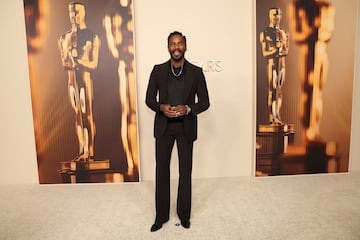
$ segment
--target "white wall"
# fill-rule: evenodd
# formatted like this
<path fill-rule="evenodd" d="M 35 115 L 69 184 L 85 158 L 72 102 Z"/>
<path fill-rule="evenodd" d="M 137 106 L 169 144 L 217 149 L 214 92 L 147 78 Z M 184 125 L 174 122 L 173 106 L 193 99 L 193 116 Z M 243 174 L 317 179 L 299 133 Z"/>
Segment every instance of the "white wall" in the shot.
<path fill-rule="evenodd" d="M 135 1 L 136 59 L 137 69 L 138 99 L 141 175 L 143 180 L 154 179 L 154 163 L 153 114 L 144 104 L 145 93 L 149 75 L 153 65 L 167 60 L 166 37 L 172 30 L 181 30 L 188 38 L 188 50 L 186 54 L 187 60 L 199 62 L 220 61 L 222 72 L 205 72 L 211 101 L 211 109 L 199 116 L 199 138 L 195 145 L 193 174 L 195 178 L 239 176 L 253 175 L 254 143 L 254 53 L 253 10 L 253 1 L 228 0 L 224 2 L 209 0 L 185 0 L 180 3 L 166 0 Z M 28 74 L 22 0 L 1 0 L 0 5 L 0 22 L 3 33 L 0 42 L 0 67 L 1 71 L 0 86 L 0 159 L 1 168 L 0 183 L 37 183 L 37 169 Z M 360 171 L 360 150 L 355 144 L 360 141 L 360 115 L 359 111 L 360 97 L 360 84 L 354 83 L 353 126 L 350 165 L 350 171 Z M 172 168 L 173 177 L 176 176 L 177 168 L 176 162 L 177 158 L 174 153 Z M 360 71 L 357 67 L 355 79 L 360 79 Z M 359 50 L 356 58 L 360 61 Z M 360 37 L 358 32 L 358 46 Z"/>
<path fill-rule="evenodd" d="M 357 29 L 356 55 L 355 70 L 355 76 L 353 96 L 353 105 L 352 132 L 351 136 L 350 155 L 350 162 L 349 166 L 350 172 L 360 172 L 360 149 L 359 145 L 360 139 L 360 81 L 360 33 L 359 29 L 360 25 L 360 5 L 358 0 L 357 11 L 358 12 L 357 19 L 357 25 L 356 29 Z"/>
<path fill-rule="evenodd" d="M 24 18 L 22 0 L 11 1 L 11 0 L 0 1 L 0 23 L 2 31 L 0 43 L 0 70 L 1 74 L 0 81 L 0 160 L 1 167 L 0 183 L 38 183 L 37 169 L 31 106 L 30 85 L 28 75 Z"/>
<path fill-rule="evenodd" d="M 174 30 L 182 31 L 188 38 L 188 48 L 186 56 L 190 61 L 202 62 L 213 61 L 221 61 L 222 72 L 205 72 L 210 96 L 211 105 L 209 110 L 199 116 L 199 137 L 194 149 L 194 165 L 193 169 L 194 177 L 212 177 L 250 175 L 252 171 L 253 147 L 253 97 L 252 93 L 253 85 L 252 65 L 253 61 L 252 30 L 251 22 L 252 18 L 252 1 L 228 1 L 224 4 L 217 1 L 203 1 L 184 0 L 179 4 L 166 0 L 156 1 L 135 1 L 136 57 L 137 67 L 140 144 L 140 156 L 143 179 L 149 179 L 154 177 L 155 162 L 154 157 L 153 120 L 154 114 L 144 104 L 148 78 L 154 64 L 166 61 L 169 57 L 167 50 L 167 35 Z M 174 153 L 172 168 L 173 173 L 177 172 L 177 157 Z"/>

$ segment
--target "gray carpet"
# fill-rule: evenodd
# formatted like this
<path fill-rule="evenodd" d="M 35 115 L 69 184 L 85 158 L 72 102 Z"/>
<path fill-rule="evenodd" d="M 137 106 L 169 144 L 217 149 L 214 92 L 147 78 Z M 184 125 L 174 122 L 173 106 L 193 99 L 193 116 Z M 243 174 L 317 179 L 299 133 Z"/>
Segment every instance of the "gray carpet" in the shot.
<path fill-rule="evenodd" d="M 152 233 L 149 230 L 154 219 L 154 182 L 150 181 L 133 184 L 33 185 L 0 185 L 0 239 L 48 240 L 67 239 L 102 239 L 106 240 L 119 239 L 207 239 L 227 239 L 246 240 L 251 239 L 330 240 L 335 239 L 360 240 L 360 174 L 333 174 L 331 175 L 321 175 L 266 177 L 257 178 L 247 177 L 212 179 L 194 179 L 193 184 L 193 200 L 191 228 L 187 229 L 177 226 L 179 222 L 175 209 L 177 180 L 172 182 L 172 200 L 170 220 L 158 232 Z"/>

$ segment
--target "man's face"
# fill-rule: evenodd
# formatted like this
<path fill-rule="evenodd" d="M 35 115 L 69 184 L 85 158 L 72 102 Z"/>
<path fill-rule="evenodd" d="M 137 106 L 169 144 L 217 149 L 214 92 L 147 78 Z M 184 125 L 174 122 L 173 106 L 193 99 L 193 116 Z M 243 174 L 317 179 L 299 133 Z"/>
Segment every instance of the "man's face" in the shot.
<path fill-rule="evenodd" d="M 175 61 L 179 61 L 183 59 L 187 48 L 186 49 L 186 44 L 182 36 L 180 35 L 173 35 L 170 39 L 168 45 L 168 50 L 172 59 Z"/>
<path fill-rule="evenodd" d="M 269 12 L 270 23 L 273 25 L 278 25 L 280 22 L 281 17 L 281 13 L 280 9 L 271 9 Z"/>
<path fill-rule="evenodd" d="M 85 16 L 85 11 L 84 6 L 79 4 L 74 4 L 76 5 L 71 4 L 70 6 L 69 4 L 69 12 L 70 22 L 78 26 L 83 22 L 84 22 Z"/>

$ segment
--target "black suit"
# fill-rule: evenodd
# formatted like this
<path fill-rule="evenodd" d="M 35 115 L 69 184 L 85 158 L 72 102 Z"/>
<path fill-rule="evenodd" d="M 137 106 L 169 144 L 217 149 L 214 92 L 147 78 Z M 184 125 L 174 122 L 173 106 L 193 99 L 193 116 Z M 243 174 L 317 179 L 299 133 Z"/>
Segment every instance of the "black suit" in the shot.
<path fill-rule="evenodd" d="M 177 211 L 178 215 L 181 220 L 190 220 L 191 198 L 191 180 L 193 143 L 197 138 L 197 115 L 209 108 L 209 98 L 205 78 L 202 69 L 185 60 L 183 75 L 184 79 L 183 98 L 183 105 L 187 105 L 191 108 L 191 112 L 187 115 L 183 116 L 177 121 L 172 121 L 166 117 L 160 109 L 160 104 L 168 104 L 169 93 L 168 88 L 170 65 L 170 60 L 162 64 L 155 65 L 151 73 L 146 94 L 146 105 L 156 113 L 154 124 L 154 135 L 156 139 L 156 222 L 163 223 L 169 219 L 170 195 L 170 162 L 171 154 L 175 141 L 177 142 L 179 161 L 179 181 L 177 205 Z"/>

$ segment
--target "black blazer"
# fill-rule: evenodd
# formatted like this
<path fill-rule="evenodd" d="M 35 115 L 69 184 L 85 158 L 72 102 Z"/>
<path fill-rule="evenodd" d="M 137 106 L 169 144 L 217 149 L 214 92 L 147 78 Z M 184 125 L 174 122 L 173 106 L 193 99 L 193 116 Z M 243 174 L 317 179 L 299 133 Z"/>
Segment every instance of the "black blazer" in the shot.
<path fill-rule="evenodd" d="M 184 69 L 184 76 L 185 82 L 184 89 L 183 104 L 187 105 L 191 108 L 191 112 L 187 115 L 183 117 L 185 136 L 188 141 L 193 141 L 197 139 L 197 114 L 198 114 L 208 109 L 210 105 L 209 100 L 208 92 L 204 75 L 202 69 L 185 60 Z M 168 104 L 168 78 L 170 67 L 170 60 L 162 64 L 155 65 L 151 73 L 146 94 L 146 105 L 156 113 L 154 124 L 154 136 L 158 137 L 164 134 L 167 126 L 167 117 L 160 110 L 160 104 Z M 197 97 L 197 101 L 195 102 L 196 97 Z"/>

